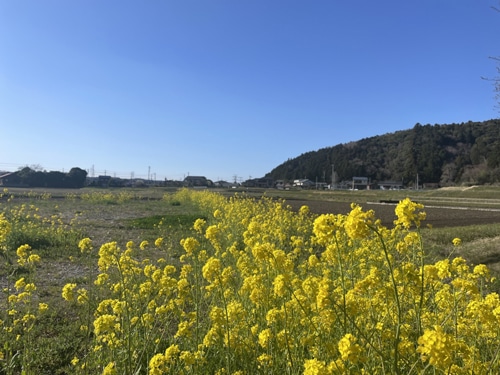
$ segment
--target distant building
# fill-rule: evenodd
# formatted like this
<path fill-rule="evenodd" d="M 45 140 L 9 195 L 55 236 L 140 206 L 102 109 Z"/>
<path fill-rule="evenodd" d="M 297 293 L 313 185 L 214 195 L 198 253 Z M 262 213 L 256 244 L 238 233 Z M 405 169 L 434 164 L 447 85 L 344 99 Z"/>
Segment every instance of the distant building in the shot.
<path fill-rule="evenodd" d="M 0 172 L 0 186 L 11 187 L 20 187 L 24 186 L 21 181 L 21 179 L 18 174 L 18 172 Z"/>
<path fill-rule="evenodd" d="M 293 186 L 297 187 L 306 188 L 311 188 L 316 186 L 316 184 L 312 181 L 308 179 L 297 179 L 293 181 Z"/>
<path fill-rule="evenodd" d="M 221 180 L 214 182 L 214 184 L 215 187 L 224 188 L 232 188 L 233 186 L 237 186 L 237 184 L 235 183 L 228 182 L 226 181 Z"/>
<path fill-rule="evenodd" d="M 103 187 L 109 187 L 111 180 L 112 176 L 100 175 L 98 177 L 97 184 L 98 186 Z"/>
<path fill-rule="evenodd" d="M 212 181 L 208 180 L 206 177 L 202 176 L 188 176 L 183 180 L 183 185 L 187 187 L 208 187 L 213 185 Z"/>
<path fill-rule="evenodd" d="M 271 178 L 267 178 L 263 177 L 265 178 L 260 178 L 250 179 L 243 182 L 243 186 L 248 187 L 268 188 L 272 188 L 275 181 Z"/>
<path fill-rule="evenodd" d="M 403 182 L 401 181 L 382 181 L 378 183 L 379 188 L 382 190 L 399 190 L 403 188 Z"/>
<path fill-rule="evenodd" d="M 353 177 L 352 180 L 352 185 L 351 189 L 354 190 L 366 190 L 370 189 L 369 178 L 367 177 Z"/>

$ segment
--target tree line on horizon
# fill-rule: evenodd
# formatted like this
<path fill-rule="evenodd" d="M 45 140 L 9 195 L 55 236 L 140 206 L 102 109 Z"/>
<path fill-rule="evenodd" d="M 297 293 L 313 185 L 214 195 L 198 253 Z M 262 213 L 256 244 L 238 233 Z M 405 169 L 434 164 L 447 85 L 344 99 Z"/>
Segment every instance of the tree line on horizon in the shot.
<path fill-rule="evenodd" d="M 18 171 L 4 178 L 4 185 L 7 186 L 40 187 L 55 188 L 80 188 L 85 186 L 87 171 L 77 167 L 71 168 L 68 173 L 57 171 L 46 171 L 32 168 L 28 166 L 25 166 Z"/>
<path fill-rule="evenodd" d="M 354 177 L 368 177 L 372 182 L 393 181 L 401 182 L 407 186 L 413 186 L 418 178 L 419 183 L 429 183 L 447 186 L 466 184 L 488 184 L 500 182 L 500 118 L 486 121 L 439 125 L 422 125 L 418 123 L 411 129 L 389 133 L 304 153 L 281 164 L 265 175 L 267 179 L 291 181 L 303 178 L 319 182 L 332 183 L 332 171 L 337 183 L 350 180 Z M 56 171 L 44 171 L 26 166 L 4 179 L 4 186 L 48 187 L 53 188 L 80 188 L 85 186 L 87 171 L 77 167 L 72 168 L 68 173 Z"/>
<path fill-rule="evenodd" d="M 276 180 L 290 180 L 305 178 L 319 182 L 331 182 L 333 172 L 337 182 L 350 180 L 354 177 L 366 177 L 374 181 L 402 181 L 404 185 L 412 186 L 417 179 L 422 183 L 431 183 L 447 186 L 462 184 L 484 184 L 500 182 L 500 120 L 495 119 L 487 121 L 440 125 L 422 125 L 418 123 L 411 129 L 367 138 L 352 142 L 305 153 L 295 158 L 290 159 L 273 169 L 266 177 Z"/>

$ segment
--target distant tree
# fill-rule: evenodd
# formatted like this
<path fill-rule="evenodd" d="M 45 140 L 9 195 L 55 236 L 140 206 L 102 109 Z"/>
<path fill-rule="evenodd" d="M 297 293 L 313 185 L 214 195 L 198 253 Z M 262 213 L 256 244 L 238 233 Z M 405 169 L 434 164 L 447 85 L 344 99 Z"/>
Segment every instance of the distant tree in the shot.
<path fill-rule="evenodd" d="M 19 173 L 18 171 L 18 176 L 24 180 L 25 179 L 29 179 L 31 175 L 35 172 L 34 170 L 27 166 L 20 168 Z"/>
<path fill-rule="evenodd" d="M 48 172 L 43 170 L 41 166 L 37 165 L 33 165 L 20 168 L 12 182 L 14 182 L 18 185 L 22 185 L 32 187 L 70 188 L 80 188 L 85 186 L 86 176 L 87 178 L 87 172 L 81 168 L 75 167 L 73 168 L 67 173 L 56 171 L 52 171 Z"/>
<path fill-rule="evenodd" d="M 39 180 L 39 174 L 44 172 L 37 171 L 28 166 L 25 166 L 20 169 L 18 173 L 18 177 L 19 177 L 22 185 L 24 185 L 32 187 L 39 186 L 37 183 Z"/>
<path fill-rule="evenodd" d="M 32 175 L 30 181 L 30 186 L 35 187 L 41 187 L 45 186 L 46 182 L 46 175 L 47 173 L 40 170 L 36 170 Z"/>
<path fill-rule="evenodd" d="M 65 180 L 66 174 L 62 172 L 56 171 L 51 171 L 45 174 L 45 186 L 47 187 L 56 188 L 60 188 L 65 187 Z"/>
<path fill-rule="evenodd" d="M 23 170 L 27 168 L 34 171 L 44 171 L 44 167 L 39 164 L 30 164 L 32 165 L 27 165 L 19 167 L 18 169 L 19 171 Z"/>
<path fill-rule="evenodd" d="M 84 186 L 86 181 L 87 173 L 86 171 L 80 168 L 76 167 L 73 167 L 68 173 L 66 177 L 66 186 L 72 188 L 80 188 Z"/>

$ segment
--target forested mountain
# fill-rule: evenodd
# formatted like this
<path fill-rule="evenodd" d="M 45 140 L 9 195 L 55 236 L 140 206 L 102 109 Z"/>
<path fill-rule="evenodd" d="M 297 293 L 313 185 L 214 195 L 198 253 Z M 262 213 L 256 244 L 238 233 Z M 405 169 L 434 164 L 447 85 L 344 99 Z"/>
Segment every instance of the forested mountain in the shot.
<path fill-rule="evenodd" d="M 287 160 L 265 176 L 278 180 L 290 180 L 306 178 L 318 182 L 332 182 L 332 168 L 335 174 L 335 182 L 350 180 L 354 177 L 367 177 L 374 181 L 402 181 L 406 185 L 411 185 L 415 182 L 417 173 L 420 183 L 438 183 L 442 186 L 461 184 L 480 184 L 500 182 L 500 120 L 488 120 L 490 121 L 442 125 L 425 125 L 417 124 L 411 129 L 363 139 L 352 142 L 305 153 L 295 158 Z"/>

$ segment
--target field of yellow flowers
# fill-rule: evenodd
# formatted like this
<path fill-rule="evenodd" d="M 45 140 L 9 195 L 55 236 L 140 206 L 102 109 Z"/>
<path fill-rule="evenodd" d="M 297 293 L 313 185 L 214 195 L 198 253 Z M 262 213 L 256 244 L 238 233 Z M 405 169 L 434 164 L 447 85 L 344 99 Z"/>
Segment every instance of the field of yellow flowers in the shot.
<path fill-rule="evenodd" d="M 420 233 L 426 217 L 424 205 L 403 198 L 395 208 L 395 222 L 385 227 L 372 211 L 355 204 L 347 214 L 312 214 L 307 206 L 292 211 L 283 201 L 266 198 L 256 199 L 244 196 L 225 197 L 214 192 L 183 190 L 165 196 L 165 200 L 181 207 L 196 207 L 199 214 L 177 243 L 172 242 L 173 228 L 160 220 L 156 227 L 158 236 L 151 239 L 94 243 L 90 236 L 58 221 L 56 216 L 37 227 L 53 234 L 63 248 L 77 242 L 79 251 L 71 256 L 86 262 L 86 276 L 64 284 L 58 293 L 78 327 L 79 345 L 71 351 L 71 359 L 60 373 L 83 374 L 337 374 L 492 374 L 500 372 L 500 297 L 489 289 L 493 280 L 486 265 L 470 265 L 462 258 L 429 259 Z M 12 249 L 12 233 L 28 215 L 35 226 L 36 207 L 24 207 L 22 213 L 0 213 L 0 250 L 4 283 L 0 315 L 0 374 L 43 373 L 34 363 L 36 326 L 54 309 L 37 290 L 36 268 L 44 261 L 33 245 L 22 244 Z M 456 237 L 450 245 L 460 249 L 461 239 Z"/>

